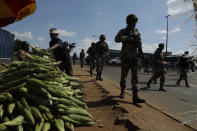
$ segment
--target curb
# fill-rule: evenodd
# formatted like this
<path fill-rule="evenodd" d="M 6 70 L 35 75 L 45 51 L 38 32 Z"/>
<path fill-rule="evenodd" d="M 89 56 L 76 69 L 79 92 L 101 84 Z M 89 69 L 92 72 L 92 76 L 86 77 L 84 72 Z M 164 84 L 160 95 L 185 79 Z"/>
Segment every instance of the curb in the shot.
<path fill-rule="evenodd" d="M 170 113 L 163 111 L 156 107 L 146 102 L 143 104 L 145 104 L 150 107 L 160 112 L 170 118 L 174 120 L 180 124 L 182 124 L 182 122 L 178 119 L 176 118 L 172 115 L 170 115 Z M 183 125 L 195 131 L 197 131 L 197 129 L 196 129 L 191 126 L 187 124 L 183 124 Z M 109 83 L 115 85 L 113 86 L 119 89 L 121 88 L 119 87 L 115 84 L 109 80 L 108 81 Z M 131 121 L 128 119 L 126 120 L 132 125 L 133 125 Z M 89 73 L 89 70 L 87 69 L 83 70 Z M 133 95 L 131 95 L 127 92 L 125 92 L 127 95 L 131 96 Z M 93 73 L 93 77 L 94 76 L 97 74 Z M 123 106 L 122 108 L 125 110 L 126 110 Z M 101 87 L 103 85 L 101 85 L 98 83 Z M 113 101 L 117 101 L 115 100 L 113 99 Z"/>

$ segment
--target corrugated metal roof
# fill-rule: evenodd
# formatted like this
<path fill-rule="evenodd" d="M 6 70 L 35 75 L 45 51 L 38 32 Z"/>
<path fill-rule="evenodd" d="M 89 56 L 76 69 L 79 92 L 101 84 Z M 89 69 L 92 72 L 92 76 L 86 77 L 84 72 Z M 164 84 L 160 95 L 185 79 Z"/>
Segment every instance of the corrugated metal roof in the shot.
<path fill-rule="evenodd" d="M 1 29 L 0 30 L 0 58 L 10 58 L 11 60 L 13 59 L 14 49 L 14 34 L 11 33 L 5 30 Z"/>

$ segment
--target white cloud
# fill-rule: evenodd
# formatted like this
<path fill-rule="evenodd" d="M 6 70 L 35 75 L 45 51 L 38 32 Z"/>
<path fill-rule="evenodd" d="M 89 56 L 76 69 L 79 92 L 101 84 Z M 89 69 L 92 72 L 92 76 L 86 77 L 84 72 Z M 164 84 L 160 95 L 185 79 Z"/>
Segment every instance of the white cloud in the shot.
<path fill-rule="evenodd" d="M 166 34 L 168 32 L 166 30 L 162 30 L 158 29 L 157 31 L 156 29 L 156 33 L 161 34 Z"/>
<path fill-rule="evenodd" d="M 42 41 L 45 39 L 42 37 L 37 37 L 37 40 Z"/>
<path fill-rule="evenodd" d="M 166 39 L 166 36 L 163 36 L 162 39 Z"/>
<path fill-rule="evenodd" d="M 79 53 L 80 53 L 83 48 L 85 53 L 86 53 L 88 48 L 90 47 L 92 42 L 93 42 L 97 43 L 95 42 L 99 41 L 99 39 L 94 37 L 88 38 L 90 37 L 88 37 L 83 39 L 78 43 L 77 44 L 77 48 L 76 48 L 72 51 L 75 52 L 79 55 Z M 110 49 L 111 49 L 111 48 L 113 45 L 111 41 L 106 41 Z M 116 47 L 112 49 L 118 49 Z M 120 51 L 120 48 L 119 49 Z"/>
<path fill-rule="evenodd" d="M 117 50 L 121 50 L 122 44 L 120 43 L 112 43 L 108 44 L 109 48 L 112 49 Z"/>
<path fill-rule="evenodd" d="M 181 29 L 178 27 L 176 27 L 169 32 L 171 33 L 175 33 L 180 31 Z"/>
<path fill-rule="evenodd" d="M 76 34 L 76 32 L 69 32 L 64 29 L 58 29 L 59 35 L 62 36 L 75 36 Z"/>
<path fill-rule="evenodd" d="M 77 44 L 77 48 L 75 48 L 73 52 L 76 52 L 78 55 L 79 57 L 79 53 L 80 53 L 83 48 L 85 53 L 86 53 L 88 48 L 90 47 L 92 42 L 97 42 L 98 40 L 98 39 L 91 37 L 93 38 L 87 38 L 89 37 L 83 39 L 78 43 Z"/>
<path fill-rule="evenodd" d="M 143 52 L 146 53 L 152 53 L 158 48 L 158 44 L 148 44 L 144 43 L 142 44 Z M 109 46 L 110 49 L 121 50 L 122 44 L 120 43 L 110 43 Z"/>
<path fill-rule="evenodd" d="M 185 14 L 191 12 L 193 9 L 193 5 L 192 0 L 167 0 L 167 3 L 166 1 L 168 8 L 167 12 L 169 15 L 176 16 L 177 16 Z"/>
<path fill-rule="evenodd" d="M 175 33 L 180 31 L 182 29 L 180 27 L 176 27 L 174 28 L 170 31 L 168 32 L 171 33 Z M 155 31 L 156 33 L 161 34 L 166 34 L 167 32 L 167 30 L 161 30 L 159 29 Z"/>
<path fill-rule="evenodd" d="M 11 33 L 15 34 L 15 37 L 18 38 L 29 39 L 33 39 L 34 37 L 32 34 L 32 32 L 25 32 L 23 33 L 13 32 Z"/>
<path fill-rule="evenodd" d="M 55 24 L 54 23 L 50 23 L 49 26 L 54 26 Z"/>
<path fill-rule="evenodd" d="M 101 12 L 97 12 L 96 14 L 100 16 L 104 13 Z"/>
<path fill-rule="evenodd" d="M 158 48 L 158 44 L 154 43 L 156 44 L 149 44 L 143 43 L 142 46 L 143 52 L 146 53 L 152 53 Z"/>
<path fill-rule="evenodd" d="M 178 49 L 180 50 L 175 50 L 173 53 L 173 55 L 179 55 L 184 53 L 185 51 L 182 49 Z"/>

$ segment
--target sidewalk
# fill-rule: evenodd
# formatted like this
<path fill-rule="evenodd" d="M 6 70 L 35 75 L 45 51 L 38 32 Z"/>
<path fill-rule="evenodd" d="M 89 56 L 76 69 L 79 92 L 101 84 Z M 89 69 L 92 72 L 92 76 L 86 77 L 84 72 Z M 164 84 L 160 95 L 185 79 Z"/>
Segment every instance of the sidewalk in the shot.
<path fill-rule="evenodd" d="M 155 109 L 147 104 L 141 104 L 138 106 L 132 105 L 132 97 L 126 93 L 126 97 L 123 99 L 119 99 L 120 88 L 116 85 L 112 84 L 111 82 L 104 79 L 104 81 L 96 81 L 95 77 L 90 77 L 88 72 L 86 68 L 81 69 L 77 64 L 74 67 L 74 76 L 80 78 L 80 81 L 83 85 L 83 91 L 85 95 L 84 100 L 86 101 L 89 108 L 88 110 L 94 117 L 95 124 L 91 127 L 80 127 L 76 128 L 76 131 L 129 131 L 133 131 L 137 130 L 142 131 L 193 131 L 193 129 L 189 127 L 182 125 L 177 121 L 169 117 L 160 111 Z"/>

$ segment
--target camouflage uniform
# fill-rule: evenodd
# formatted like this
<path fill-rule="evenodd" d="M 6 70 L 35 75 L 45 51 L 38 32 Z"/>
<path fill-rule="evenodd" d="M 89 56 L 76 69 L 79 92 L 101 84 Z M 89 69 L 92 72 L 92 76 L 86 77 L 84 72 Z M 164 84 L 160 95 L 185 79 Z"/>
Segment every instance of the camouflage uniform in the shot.
<path fill-rule="evenodd" d="M 102 74 L 103 67 L 106 60 L 106 55 L 109 51 L 108 45 L 105 41 L 101 41 L 101 40 L 97 42 L 96 45 L 96 55 L 95 53 L 96 61 L 96 71 L 97 73 L 96 80 L 102 80 L 101 76 Z"/>
<path fill-rule="evenodd" d="M 160 77 L 160 86 L 159 90 L 164 91 L 165 91 L 163 88 L 165 80 L 165 73 L 164 64 L 162 63 L 164 60 L 162 50 L 164 49 L 157 48 L 155 52 L 154 51 L 153 61 L 152 65 L 153 63 L 153 74 L 149 81 L 148 80 L 147 87 L 150 88 L 150 85 L 152 82 L 153 81 Z M 160 44 L 158 45 L 163 47 L 164 45 L 165 44 Z"/>
<path fill-rule="evenodd" d="M 120 97 L 123 98 L 124 98 L 124 93 L 126 86 L 126 81 L 129 70 L 131 69 L 131 74 L 132 78 L 131 81 L 133 93 L 133 102 L 136 103 L 140 103 L 145 102 L 144 100 L 139 98 L 137 94 L 138 88 L 138 59 L 141 54 L 143 56 L 141 44 L 141 37 L 139 31 L 134 27 L 135 28 L 131 28 L 128 26 L 125 28 L 120 30 L 116 36 L 115 38 L 115 42 L 122 42 L 121 57 L 121 77 L 120 82 L 121 92 Z"/>
<path fill-rule="evenodd" d="M 185 79 L 185 86 L 188 87 L 189 87 L 188 80 L 187 79 L 187 75 L 189 63 L 189 60 L 187 56 L 186 55 L 185 53 L 181 58 L 180 61 L 180 68 L 181 66 L 180 71 L 180 76 L 177 82 L 175 83 L 178 85 L 180 85 L 181 80 L 184 79 Z"/>
<path fill-rule="evenodd" d="M 94 75 L 92 74 L 95 67 L 95 43 L 92 43 L 92 46 L 88 48 L 87 52 L 88 54 L 89 61 L 90 71 L 90 76 Z"/>
<path fill-rule="evenodd" d="M 83 50 L 80 52 L 80 62 L 81 68 L 83 68 L 84 62 L 84 60 L 85 54 Z"/>

